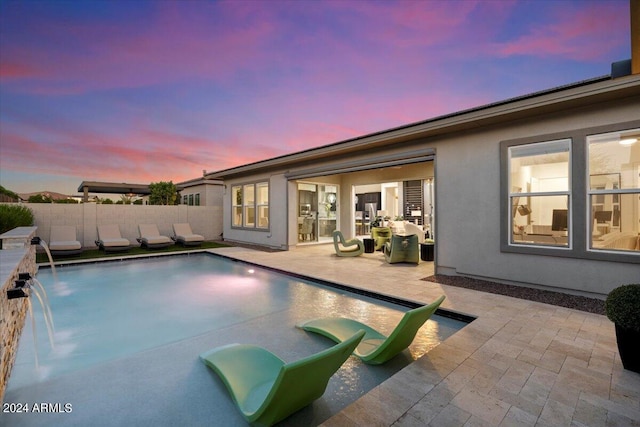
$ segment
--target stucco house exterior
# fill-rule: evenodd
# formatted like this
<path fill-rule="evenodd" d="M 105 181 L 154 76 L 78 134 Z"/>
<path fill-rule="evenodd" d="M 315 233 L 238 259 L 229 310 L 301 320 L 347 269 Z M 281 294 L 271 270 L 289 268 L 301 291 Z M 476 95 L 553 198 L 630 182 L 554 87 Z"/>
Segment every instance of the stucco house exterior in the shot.
<path fill-rule="evenodd" d="M 180 188 L 179 194 L 180 200 L 180 204 L 192 206 L 222 206 L 222 196 L 223 182 L 220 180 L 213 180 L 202 177 L 198 177 L 193 179 L 177 183 L 176 186 Z"/>
<path fill-rule="evenodd" d="M 401 216 L 420 225 L 435 237 L 435 270 L 436 274 L 460 275 L 514 284 L 563 290 L 572 293 L 602 296 L 623 283 L 640 283 L 640 74 L 614 74 L 419 122 L 295 153 L 206 174 L 205 179 L 223 180 L 223 230 L 225 239 L 289 250 L 298 246 L 328 241 L 332 229 L 340 229 L 347 238 L 365 234 L 366 211 L 391 219 Z M 419 205 L 412 205 L 410 195 L 418 193 Z M 305 229 L 307 219 L 312 217 L 312 233 Z M 363 204 L 363 197 L 373 202 Z"/>

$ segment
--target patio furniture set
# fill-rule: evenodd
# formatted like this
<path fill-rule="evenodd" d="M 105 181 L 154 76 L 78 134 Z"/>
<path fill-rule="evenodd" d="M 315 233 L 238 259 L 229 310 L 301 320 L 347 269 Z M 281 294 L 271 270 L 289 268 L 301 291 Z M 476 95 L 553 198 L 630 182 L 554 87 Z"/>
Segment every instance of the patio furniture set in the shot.
<path fill-rule="evenodd" d="M 184 246 L 199 246 L 204 240 L 204 236 L 193 233 L 189 223 L 175 223 L 173 227 L 174 235 L 170 237 L 161 235 L 156 224 L 138 224 L 139 237 L 136 239 L 141 246 L 150 249 L 164 248 L 177 243 Z M 82 252 L 82 245 L 77 239 L 75 226 L 53 225 L 51 229 L 49 248 L 53 255 L 74 255 Z M 120 234 L 120 227 L 116 224 L 97 225 L 98 239 L 94 242 L 99 249 L 109 252 L 126 251 L 131 247 L 131 242 Z"/>
<path fill-rule="evenodd" d="M 359 256 L 365 253 L 373 253 L 377 251 L 383 251 L 387 263 L 413 263 L 417 264 L 421 261 L 433 261 L 433 241 L 425 240 L 425 233 L 419 226 L 409 223 L 394 227 L 372 227 L 371 232 L 371 238 L 360 239 L 356 238 L 346 240 L 341 231 L 337 230 L 333 233 L 334 248 L 337 256 L 344 257 L 352 257 Z"/>

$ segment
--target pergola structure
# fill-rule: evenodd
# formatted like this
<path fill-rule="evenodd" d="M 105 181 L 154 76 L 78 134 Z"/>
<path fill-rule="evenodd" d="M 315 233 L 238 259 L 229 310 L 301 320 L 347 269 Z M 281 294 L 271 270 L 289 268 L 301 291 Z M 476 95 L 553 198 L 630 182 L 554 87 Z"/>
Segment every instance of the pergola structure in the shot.
<path fill-rule="evenodd" d="M 88 202 L 89 193 L 112 194 L 136 195 L 141 196 L 150 195 L 151 192 L 148 184 L 116 183 L 88 181 L 83 181 L 79 186 L 77 191 L 83 193 L 83 202 Z M 178 187 L 178 192 L 183 188 Z"/>

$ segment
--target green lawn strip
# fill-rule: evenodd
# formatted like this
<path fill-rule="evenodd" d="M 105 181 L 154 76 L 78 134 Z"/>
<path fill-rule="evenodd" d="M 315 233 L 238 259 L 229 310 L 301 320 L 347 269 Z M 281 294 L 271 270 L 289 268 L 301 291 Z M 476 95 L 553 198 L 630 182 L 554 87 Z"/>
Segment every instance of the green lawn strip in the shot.
<path fill-rule="evenodd" d="M 177 245 L 173 245 L 166 248 L 156 249 L 149 249 L 138 247 L 132 247 L 127 251 L 106 253 L 103 251 L 96 249 L 85 250 L 80 254 L 68 256 L 54 256 L 54 261 L 65 261 L 84 260 L 97 258 L 120 257 L 130 255 L 139 255 L 176 252 L 182 252 L 203 249 L 210 249 L 224 247 L 228 247 L 229 245 L 218 242 L 204 242 L 199 246 L 195 246 L 185 247 Z M 36 263 L 45 263 L 49 261 L 46 253 L 42 252 L 38 252 L 36 255 Z"/>

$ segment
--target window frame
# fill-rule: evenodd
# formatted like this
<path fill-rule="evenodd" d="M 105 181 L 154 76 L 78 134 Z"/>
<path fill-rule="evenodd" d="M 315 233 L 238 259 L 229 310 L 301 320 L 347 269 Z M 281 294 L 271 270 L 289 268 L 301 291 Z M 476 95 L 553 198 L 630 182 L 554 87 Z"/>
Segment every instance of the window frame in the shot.
<path fill-rule="evenodd" d="M 588 163 L 588 136 L 596 134 L 629 130 L 640 127 L 640 120 L 586 128 L 500 141 L 500 245 L 500 251 L 504 253 L 513 253 L 561 257 L 640 264 L 640 253 L 597 250 L 591 250 L 589 234 L 591 228 L 590 221 L 591 213 L 589 199 L 590 195 Z M 552 141 L 566 139 L 571 140 L 569 174 L 571 194 L 570 215 L 568 219 L 569 231 L 571 243 L 569 247 L 528 245 L 515 245 L 510 243 L 512 222 L 511 215 L 509 148 L 514 146 Z"/>
<path fill-rule="evenodd" d="M 619 187 L 611 189 L 592 189 L 590 178 L 594 176 L 611 175 L 617 175 L 620 181 L 621 171 L 614 171 L 602 174 L 591 174 L 591 160 L 589 157 L 589 137 L 601 136 L 610 132 L 601 132 L 588 135 L 585 142 L 586 146 L 586 164 L 587 176 L 589 180 L 587 183 L 587 205 L 590 213 L 593 206 L 592 197 L 602 197 L 603 204 L 606 196 L 611 196 L 613 201 L 617 199 L 618 207 L 620 208 L 623 196 L 628 195 L 637 195 L 640 199 L 640 187 L 636 188 L 622 188 L 619 181 Z M 588 249 L 590 252 L 619 254 L 621 253 L 634 255 L 640 251 L 635 252 L 623 251 L 613 249 L 593 247 L 593 239 L 589 239 Z M 594 231 L 591 219 L 588 223 L 588 236 L 592 236 Z M 630 130 L 636 131 L 640 128 L 633 128 L 629 129 L 624 129 L 613 131 L 613 134 Z M 615 209 L 611 212 L 615 215 Z M 618 227 L 622 226 L 619 222 Z M 621 209 L 618 213 L 621 214 Z"/>
<path fill-rule="evenodd" d="M 261 227 L 258 220 L 259 208 L 266 206 L 268 212 L 270 212 L 269 206 L 270 194 L 270 184 L 268 180 L 258 180 L 249 182 L 235 183 L 231 185 L 231 213 L 230 217 L 232 229 L 263 231 L 269 231 L 269 226 L 270 222 L 269 213 L 267 216 L 267 227 Z M 258 186 L 267 186 L 267 204 L 258 204 Z M 240 216 L 240 225 L 234 224 L 235 213 L 239 208 Z M 253 190 L 253 200 L 248 202 L 245 190 Z M 236 189 L 240 188 L 241 202 L 237 204 L 236 195 Z M 253 212 L 253 223 L 247 222 L 249 212 Z"/>
<path fill-rule="evenodd" d="M 568 137 L 559 139 L 542 141 L 531 143 L 510 145 L 507 149 L 507 157 L 508 169 L 507 174 L 509 182 L 508 186 L 510 187 L 508 201 L 510 208 L 513 209 L 512 199 L 515 197 L 527 198 L 540 197 L 566 197 L 569 216 L 567 219 L 567 244 L 553 244 L 541 242 L 520 243 L 509 238 L 508 244 L 512 246 L 538 247 L 559 249 L 560 250 L 569 250 L 572 248 L 573 236 L 574 235 L 571 216 L 573 210 L 572 197 L 573 194 L 571 173 L 572 167 L 572 140 Z M 537 144 L 544 145 L 559 144 L 568 145 L 568 158 L 567 189 L 554 191 L 521 191 L 516 193 L 512 191 L 513 184 L 511 182 L 511 161 L 512 157 L 509 154 L 509 150 L 516 147 L 532 146 Z M 514 217 L 511 213 L 508 217 L 509 223 L 509 229 L 512 230 L 514 226 L 513 221 Z"/>

